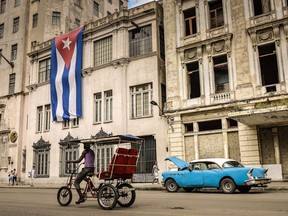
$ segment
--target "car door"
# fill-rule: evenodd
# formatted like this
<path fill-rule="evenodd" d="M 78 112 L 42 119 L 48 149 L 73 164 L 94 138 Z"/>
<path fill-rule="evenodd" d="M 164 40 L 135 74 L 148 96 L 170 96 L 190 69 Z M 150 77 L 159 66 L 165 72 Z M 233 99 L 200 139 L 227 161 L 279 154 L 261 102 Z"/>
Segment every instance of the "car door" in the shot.
<path fill-rule="evenodd" d="M 192 165 L 190 170 L 186 173 L 185 180 L 187 187 L 202 187 L 204 185 L 203 172 L 202 166 L 201 163 L 196 163 Z"/>

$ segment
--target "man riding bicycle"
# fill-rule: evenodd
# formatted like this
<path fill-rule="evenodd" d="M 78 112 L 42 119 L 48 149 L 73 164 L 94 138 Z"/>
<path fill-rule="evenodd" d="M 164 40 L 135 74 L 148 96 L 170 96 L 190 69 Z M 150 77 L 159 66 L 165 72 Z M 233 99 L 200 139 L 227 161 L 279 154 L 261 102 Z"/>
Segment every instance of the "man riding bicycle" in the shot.
<path fill-rule="evenodd" d="M 95 158 L 95 154 L 93 150 L 91 149 L 90 148 L 90 144 L 88 143 L 84 143 L 84 149 L 81 155 L 77 160 L 71 160 L 66 162 L 69 163 L 80 163 L 84 158 L 84 167 L 81 171 L 77 176 L 75 180 L 74 185 L 79 196 L 79 200 L 74 203 L 79 204 L 85 202 L 85 199 L 81 191 L 80 184 L 86 177 L 88 173 L 94 172 L 95 167 L 94 166 Z"/>

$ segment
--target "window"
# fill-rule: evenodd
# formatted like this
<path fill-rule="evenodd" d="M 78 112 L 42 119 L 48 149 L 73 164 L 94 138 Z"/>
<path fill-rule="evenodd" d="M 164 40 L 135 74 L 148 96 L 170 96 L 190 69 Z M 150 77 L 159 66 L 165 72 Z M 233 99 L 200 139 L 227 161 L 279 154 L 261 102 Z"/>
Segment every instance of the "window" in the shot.
<path fill-rule="evenodd" d="M 78 127 L 79 125 L 79 118 L 78 117 L 73 119 L 72 120 L 72 127 Z"/>
<path fill-rule="evenodd" d="M 14 60 L 16 60 L 17 56 L 17 44 L 13 44 L 15 45 L 12 45 L 11 50 L 11 61 Z"/>
<path fill-rule="evenodd" d="M 16 75 L 17 74 L 13 73 L 9 75 L 9 95 L 14 94 L 15 90 Z"/>
<path fill-rule="evenodd" d="M 164 30 L 163 26 L 159 26 L 159 30 L 160 44 L 160 56 L 164 61 L 165 59 L 165 42 L 164 38 L 165 38 L 164 34 Z"/>
<path fill-rule="evenodd" d="M 36 132 L 42 132 L 42 128 L 43 114 L 43 108 L 44 107 L 40 106 L 38 107 L 37 108 L 37 125 Z"/>
<path fill-rule="evenodd" d="M 253 0 L 254 13 L 254 17 L 255 16 L 268 13 L 271 11 L 270 2 L 270 0 Z"/>
<path fill-rule="evenodd" d="M 222 124 L 221 120 L 212 120 L 210 121 L 198 122 L 199 127 L 199 131 L 203 131 L 212 130 L 222 129 Z"/>
<path fill-rule="evenodd" d="M 0 38 L 3 38 L 4 34 L 4 23 L 0 24 Z"/>
<path fill-rule="evenodd" d="M 101 117 L 102 113 L 101 111 L 102 103 L 101 92 L 94 94 L 95 111 L 94 116 L 94 123 L 100 123 L 101 121 Z"/>
<path fill-rule="evenodd" d="M 34 28 L 38 26 L 38 13 L 33 15 L 32 28 Z"/>
<path fill-rule="evenodd" d="M 111 5 L 112 4 L 112 0 L 107 0 L 107 3 L 108 1 Z"/>
<path fill-rule="evenodd" d="M 41 137 L 39 141 L 38 142 L 33 144 L 34 154 L 35 152 L 34 164 L 36 164 L 35 169 L 36 175 L 38 178 L 45 177 L 49 177 L 49 168 L 50 160 L 49 162 L 50 152 L 50 148 L 51 144 L 49 142 L 45 142 Z"/>
<path fill-rule="evenodd" d="M 193 123 L 186 123 L 188 124 L 184 124 L 186 134 L 188 132 L 193 132 L 194 130 Z"/>
<path fill-rule="evenodd" d="M 209 2 L 209 6 L 210 20 L 210 27 L 211 29 L 219 27 L 224 25 L 224 18 L 223 13 L 222 0 L 215 0 L 217 1 L 213 1 Z"/>
<path fill-rule="evenodd" d="M 197 29 L 196 16 L 195 7 L 192 8 L 184 11 L 183 10 L 185 25 L 185 36 L 187 36 L 197 33 Z"/>
<path fill-rule="evenodd" d="M 98 3 L 94 1 L 93 4 L 93 14 L 98 17 L 99 17 L 99 4 Z"/>
<path fill-rule="evenodd" d="M 113 148 L 113 146 L 104 146 L 98 145 L 96 149 L 95 155 L 96 167 L 96 173 L 101 172 L 109 169 L 109 165 L 111 160 L 114 153 Z"/>
<path fill-rule="evenodd" d="M 108 63 L 112 60 L 112 36 L 110 36 L 108 37 L 94 42 L 94 66 L 99 66 Z"/>
<path fill-rule="evenodd" d="M 49 81 L 50 77 L 50 58 L 48 59 L 44 59 L 46 60 L 39 61 L 39 73 L 38 82 L 41 83 L 48 81 Z"/>
<path fill-rule="evenodd" d="M 107 12 L 107 16 L 110 16 L 111 14 L 108 10 Z"/>
<path fill-rule="evenodd" d="M 64 120 L 63 123 L 63 129 L 68 129 L 70 126 L 70 121 L 68 120 Z"/>
<path fill-rule="evenodd" d="M 123 1 L 121 0 L 119 0 L 119 10 L 122 10 L 123 8 Z"/>
<path fill-rule="evenodd" d="M 20 18 L 18 17 L 17 17 L 13 19 L 13 33 L 15 33 L 19 31 L 19 22 Z"/>
<path fill-rule="evenodd" d="M 51 116 L 51 110 L 50 105 L 45 105 L 45 110 L 44 125 L 44 131 L 48 131 L 50 130 Z"/>
<path fill-rule="evenodd" d="M 276 91 L 276 89 L 275 84 L 279 83 L 279 78 L 277 62 L 277 58 L 276 54 L 275 43 L 265 45 L 259 46 L 258 45 L 259 59 L 261 74 L 262 85 L 267 86 L 266 88 L 268 93 L 269 92 Z"/>
<path fill-rule="evenodd" d="M 0 14 L 5 12 L 6 2 L 6 0 L 1 0 L 0 5 Z"/>
<path fill-rule="evenodd" d="M 20 5 L 20 0 L 15 0 L 14 7 L 16 7 Z"/>
<path fill-rule="evenodd" d="M 132 107 L 132 118 L 137 118 L 142 117 L 151 116 L 152 112 L 152 108 L 150 102 L 152 99 L 152 84 L 146 84 L 142 85 L 131 87 L 131 91 Z"/>
<path fill-rule="evenodd" d="M 76 18 L 75 19 L 75 24 L 77 27 L 77 29 L 80 25 L 80 20 Z"/>
<path fill-rule="evenodd" d="M 67 143 L 60 143 L 60 150 L 61 154 L 60 163 L 60 175 L 62 176 L 66 176 L 70 174 L 69 171 L 70 170 L 76 170 L 77 166 L 77 164 L 73 163 L 67 163 L 67 161 L 72 160 L 77 160 L 79 157 L 79 145 L 74 145 L 70 146 L 69 147 Z"/>
<path fill-rule="evenodd" d="M 44 125 L 44 127 L 43 131 L 49 131 L 51 126 L 51 106 L 49 103 L 48 105 L 40 106 L 37 107 L 37 119 L 36 132 L 42 132 L 42 129 Z"/>
<path fill-rule="evenodd" d="M 60 25 L 61 23 L 61 13 L 59 12 L 53 12 L 52 15 L 52 25 Z"/>
<path fill-rule="evenodd" d="M 105 100 L 105 121 L 112 121 L 112 117 L 113 115 L 112 116 L 113 111 L 112 113 L 113 109 L 112 111 L 113 99 L 112 90 L 108 90 L 110 91 L 106 91 L 104 92 Z"/>
<path fill-rule="evenodd" d="M 200 97 L 200 85 L 199 70 L 199 66 L 198 62 L 199 61 L 187 64 L 186 64 L 188 79 L 187 77 L 188 85 L 188 96 L 190 99 Z"/>
<path fill-rule="evenodd" d="M 129 34 L 129 53 L 130 57 L 136 56 L 149 53 L 152 52 L 152 38 L 151 25 L 143 27 L 140 28 L 140 27 L 130 31 Z"/>
<path fill-rule="evenodd" d="M 215 93 L 218 93 L 225 92 L 229 91 L 229 80 L 228 69 L 227 56 L 226 54 L 224 55 L 213 57 L 214 68 L 215 86 Z"/>

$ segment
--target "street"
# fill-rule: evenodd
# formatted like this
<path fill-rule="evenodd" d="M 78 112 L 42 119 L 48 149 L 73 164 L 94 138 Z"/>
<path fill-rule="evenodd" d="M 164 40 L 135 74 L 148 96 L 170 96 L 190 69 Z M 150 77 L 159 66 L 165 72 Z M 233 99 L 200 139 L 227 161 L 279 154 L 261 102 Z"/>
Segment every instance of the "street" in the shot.
<path fill-rule="evenodd" d="M 61 207 L 57 202 L 56 193 L 57 195 L 57 189 L 12 188 L 0 188 L 0 216 L 34 216 L 38 215 L 42 216 L 64 215 L 75 216 L 83 215 L 87 216 L 98 215 L 125 216 L 129 215 L 146 216 L 163 215 L 167 216 L 174 215 L 191 215 L 195 216 L 202 215 L 233 215 L 238 216 L 249 215 L 258 216 L 269 215 L 273 216 L 288 215 L 288 207 L 287 203 L 288 197 L 288 190 L 274 191 L 252 191 L 246 194 L 234 193 L 236 194 L 224 194 L 220 192 L 210 192 L 206 191 L 186 193 L 186 192 L 169 193 L 161 190 L 156 191 L 140 190 L 136 190 L 136 201 L 130 208 L 124 208 L 117 205 L 113 210 L 101 210 L 96 199 L 91 199 L 80 205 L 76 205 L 74 201 L 78 198 L 74 190 L 72 203 L 67 207 Z"/>

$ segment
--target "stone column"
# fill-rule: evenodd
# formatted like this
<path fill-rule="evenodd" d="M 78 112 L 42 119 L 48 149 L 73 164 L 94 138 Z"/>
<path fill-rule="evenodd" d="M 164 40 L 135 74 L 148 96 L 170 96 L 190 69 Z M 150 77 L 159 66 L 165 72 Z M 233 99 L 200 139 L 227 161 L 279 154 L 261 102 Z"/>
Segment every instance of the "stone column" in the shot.
<path fill-rule="evenodd" d="M 272 131 L 274 144 L 275 158 L 276 164 L 280 164 L 280 156 L 281 158 L 280 154 L 279 143 L 278 132 L 277 128 L 272 128 Z"/>

